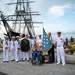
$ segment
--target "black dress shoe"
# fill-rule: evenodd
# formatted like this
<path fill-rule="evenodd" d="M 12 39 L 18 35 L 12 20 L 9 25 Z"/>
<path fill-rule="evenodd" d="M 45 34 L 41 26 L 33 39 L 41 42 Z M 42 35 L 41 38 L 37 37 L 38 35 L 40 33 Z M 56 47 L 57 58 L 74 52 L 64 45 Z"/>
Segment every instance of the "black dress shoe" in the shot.
<path fill-rule="evenodd" d="M 2 61 L 5 63 L 7 61 Z"/>
<path fill-rule="evenodd" d="M 32 59 L 30 58 L 29 58 L 30 60 Z"/>
<path fill-rule="evenodd" d="M 14 61 L 16 60 L 11 60 Z"/>
<path fill-rule="evenodd" d="M 9 62 L 8 60 L 7 63 Z"/>
<path fill-rule="evenodd" d="M 29 60 L 26 61 L 29 62 Z"/>
<path fill-rule="evenodd" d="M 16 60 L 11 60 L 12 62 Z"/>
<path fill-rule="evenodd" d="M 25 60 L 22 60 L 23 63 Z"/>

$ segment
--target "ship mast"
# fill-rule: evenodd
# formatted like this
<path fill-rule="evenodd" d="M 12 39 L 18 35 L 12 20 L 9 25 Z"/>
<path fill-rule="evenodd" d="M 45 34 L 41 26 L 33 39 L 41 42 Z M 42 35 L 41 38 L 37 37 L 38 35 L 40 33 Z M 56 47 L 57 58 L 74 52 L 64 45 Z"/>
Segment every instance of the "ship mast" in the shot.
<path fill-rule="evenodd" d="M 13 24 L 12 28 L 14 32 L 23 33 L 24 34 L 28 33 L 31 37 L 32 38 L 35 34 L 33 23 L 37 23 L 35 24 L 39 23 L 43 23 L 41 22 L 35 22 L 32 20 L 32 16 L 34 16 L 38 15 L 36 16 L 41 15 L 37 13 L 39 12 L 32 12 L 30 4 L 36 1 L 22 0 L 17 0 L 17 2 L 13 3 L 9 3 L 6 5 L 16 5 L 15 12 L 13 15 L 6 15 L 6 16 L 5 20 L 8 21 L 13 21 Z M 13 18 L 12 19 L 12 17 L 13 17 Z"/>
<path fill-rule="evenodd" d="M 30 14 L 29 16 L 28 12 L 30 12 L 29 9 L 29 0 L 27 0 L 27 2 L 25 6 L 24 0 L 17 0 L 17 2 L 15 12 L 15 16 L 16 14 L 15 19 L 16 19 L 13 26 L 13 30 L 20 33 L 26 33 L 26 29 L 29 30 L 29 29 L 28 25 L 30 25 L 26 22 L 30 20 L 30 16 L 29 18 Z M 31 32 L 30 34 L 32 34 Z M 28 14 L 28 15 L 27 16 L 27 14 Z M 18 20 L 19 20 L 19 21 L 18 22 Z M 27 13 L 26 13 L 26 12 L 27 12 Z"/>

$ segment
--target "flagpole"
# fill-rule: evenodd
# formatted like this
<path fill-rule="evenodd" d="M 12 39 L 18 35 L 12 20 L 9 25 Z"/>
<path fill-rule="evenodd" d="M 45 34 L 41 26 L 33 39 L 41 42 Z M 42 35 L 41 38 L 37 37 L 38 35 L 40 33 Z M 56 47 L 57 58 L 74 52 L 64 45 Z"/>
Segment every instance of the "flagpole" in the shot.
<path fill-rule="evenodd" d="M 42 30 L 44 27 L 44 25 L 42 25 Z"/>

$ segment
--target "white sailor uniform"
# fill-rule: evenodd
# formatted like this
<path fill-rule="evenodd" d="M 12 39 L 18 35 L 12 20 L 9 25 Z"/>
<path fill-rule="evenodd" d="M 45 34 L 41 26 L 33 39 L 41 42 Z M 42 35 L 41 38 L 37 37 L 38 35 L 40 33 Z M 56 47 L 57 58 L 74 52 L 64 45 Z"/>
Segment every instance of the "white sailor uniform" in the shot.
<path fill-rule="evenodd" d="M 11 39 L 10 46 L 10 59 L 11 61 L 15 60 L 15 41 L 12 41 Z"/>
<path fill-rule="evenodd" d="M 30 50 L 32 47 L 32 39 L 28 38 L 30 45 Z M 32 58 L 32 54 L 29 49 L 29 58 Z"/>
<path fill-rule="evenodd" d="M 20 41 L 17 41 L 16 39 L 15 44 L 15 61 L 19 61 L 20 57 L 20 51 L 19 53 L 20 49 Z"/>
<path fill-rule="evenodd" d="M 10 46 L 10 42 L 8 40 L 4 40 L 3 43 L 3 61 L 6 62 L 4 61 L 9 61 L 8 53 L 9 53 L 8 49 Z"/>
<path fill-rule="evenodd" d="M 58 63 L 57 64 L 61 63 L 60 62 L 60 58 L 62 62 L 62 65 L 65 65 L 65 61 L 64 48 L 64 42 L 66 42 L 66 40 L 62 37 L 58 37 L 56 38 L 57 46 L 57 59 Z"/>

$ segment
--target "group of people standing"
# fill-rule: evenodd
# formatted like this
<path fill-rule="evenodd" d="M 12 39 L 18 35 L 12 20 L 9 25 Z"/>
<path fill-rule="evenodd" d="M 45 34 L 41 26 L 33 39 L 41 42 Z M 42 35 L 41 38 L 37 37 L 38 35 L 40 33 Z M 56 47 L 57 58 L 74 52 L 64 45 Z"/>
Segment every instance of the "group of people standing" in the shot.
<path fill-rule="evenodd" d="M 22 60 L 23 61 L 27 60 L 29 63 L 29 61 L 32 57 L 31 49 L 34 45 L 34 41 L 35 42 L 39 45 L 40 48 L 42 45 L 42 40 L 41 35 L 39 35 L 39 39 L 37 40 L 35 35 L 32 40 L 31 38 L 30 40 L 30 36 L 27 34 L 25 34 L 24 38 L 22 34 L 19 34 L 21 35 L 16 37 L 12 36 L 11 41 L 9 41 L 9 37 L 8 36 L 4 36 L 5 40 L 4 38 L 3 45 L 3 62 L 9 62 L 9 60 L 18 62 Z"/>
<path fill-rule="evenodd" d="M 39 47 L 41 51 L 42 45 L 42 37 L 40 34 L 38 40 L 36 36 L 32 37 L 34 38 L 32 40 L 28 34 L 25 34 L 24 38 L 22 34 L 20 34 L 20 36 L 15 37 L 13 36 L 10 42 L 8 36 L 5 36 L 5 38 L 3 42 L 3 62 L 9 62 L 9 60 L 19 62 L 19 61 L 23 61 L 27 60 L 29 63 L 29 61 L 32 57 L 32 51 L 31 51 L 34 46 L 36 47 L 35 42 Z M 54 38 L 52 37 L 50 32 L 49 31 L 48 36 L 50 39 L 52 43 L 53 44 L 51 49 L 48 51 L 48 55 L 52 54 L 52 61 L 53 63 L 55 59 L 53 58 L 55 57 L 54 54 L 54 46 L 56 42 L 57 44 L 56 46 L 57 50 L 57 64 L 60 64 L 62 60 L 62 65 L 65 65 L 65 60 L 64 49 L 64 45 L 66 41 L 66 39 L 65 39 L 61 36 L 61 32 L 57 32 L 57 38 Z"/>

